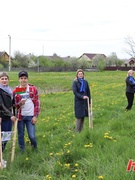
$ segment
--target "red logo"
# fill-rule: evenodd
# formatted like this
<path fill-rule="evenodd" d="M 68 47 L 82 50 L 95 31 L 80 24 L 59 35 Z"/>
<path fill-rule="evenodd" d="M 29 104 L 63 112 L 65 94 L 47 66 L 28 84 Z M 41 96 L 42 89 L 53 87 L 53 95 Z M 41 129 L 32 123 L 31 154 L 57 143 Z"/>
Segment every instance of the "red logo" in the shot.
<path fill-rule="evenodd" d="M 132 170 L 135 171 L 135 163 L 131 158 L 128 162 L 127 167 L 128 168 L 125 170 L 130 171 Z M 133 168 L 132 169 L 132 167 L 133 167 Z"/>

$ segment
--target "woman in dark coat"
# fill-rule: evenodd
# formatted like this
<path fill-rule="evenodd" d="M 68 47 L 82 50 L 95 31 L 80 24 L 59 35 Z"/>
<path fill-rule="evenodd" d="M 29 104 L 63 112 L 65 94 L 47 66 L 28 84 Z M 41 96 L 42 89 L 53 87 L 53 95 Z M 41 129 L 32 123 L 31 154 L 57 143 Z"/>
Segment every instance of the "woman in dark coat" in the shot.
<path fill-rule="evenodd" d="M 12 113 L 13 107 L 13 97 L 11 88 L 8 86 L 9 78 L 9 76 L 5 73 L 4 72 L 0 74 L 0 115 L 1 127 L 1 131 L 7 132 L 5 131 L 11 131 L 12 129 L 12 121 L 13 123 L 15 119 L 15 115 L 14 117 Z M 3 141 L 5 142 L 2 142 L 2 150 L 3 152 L 6 146 L 7 141 Z"/>
<path fill-rule="evenodd" d="M 91 99 L 91 98 L 89 85 L 87 81 L 84 78 L 84 71 L 82 69 L 78 69 L 76 73 L 76 77 L 74 81 L 73 80 L 72 88 L 74 95 L 74 108 L 76 120 L 76 131 L 80 133 L 83 128 L 84 122 L 84 118 L 87 117 L 88 117 L 88 105 L 87 100 L 89 97 L 89 103 Z"/>
<path fill-rule="evenodd" d="M 126 81 L 126 95 L 128 103 L 128 104 L 126 108 L 127 111 L 131 109 L 133 104 L 134 99 L 135 85 L 135 80 L 133 76 L 134 75 L 134 71 L 133 70 L 129 70 L 127 74 L 127 77 L 125 81 Z"/>

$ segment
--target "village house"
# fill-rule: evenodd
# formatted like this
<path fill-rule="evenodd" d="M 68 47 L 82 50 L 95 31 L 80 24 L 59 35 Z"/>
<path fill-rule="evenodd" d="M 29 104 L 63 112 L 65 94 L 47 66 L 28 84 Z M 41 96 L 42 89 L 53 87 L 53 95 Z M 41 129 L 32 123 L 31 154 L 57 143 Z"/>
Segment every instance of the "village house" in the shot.
<path fill-rule="evenodd" d="M 101 56 L 105 57 L 107 56 L 103 54 L 93 53 L 84 53 L 77 59 L 82 60 L 87 60 L 92 62 L 92 59 L 97 55 L 103 55 Z"/>
<path fill-rule="evenodd" d="M 4 51 L 0 51 L 0 60 L 8 62 L 9 60 L 9 55 Z"/>

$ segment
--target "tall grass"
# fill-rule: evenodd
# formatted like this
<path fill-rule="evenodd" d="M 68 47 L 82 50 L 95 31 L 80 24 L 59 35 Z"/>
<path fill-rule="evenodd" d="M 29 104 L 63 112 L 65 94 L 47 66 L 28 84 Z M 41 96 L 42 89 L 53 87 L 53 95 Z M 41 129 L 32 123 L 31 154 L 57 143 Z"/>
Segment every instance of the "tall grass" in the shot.
<path fill-rule="evenodd" d="M 4 153 L 4 159 L 8 161 L 7 168 L 0 171 L 0 179 L 5 180 L 23 180 L 21 179 L 30 180 L 68 180 L 72 179 L 83 180 L 94 180 L 98 179 L 113 180 L 124 180 L 135 179 L 135 175 L 133 171 L 127 172 L 126 169 L 129 159 L 135 159 L 135 153 L 134 149 L 135 143 L 134 139 L 135 137 L 135 130 L 134 126 L 135 122 L 135 105 L 130 112 L 125 112 L 125 109 L 127 102 L 125 95 L 125 84 L 126 72 L 116 71 L 112 72 L 85 72 L 85 78 L 89 81 L 93 102 L 93 110 L 94 128 L 89 130 L 88 118 L 85 119 L 84 130 L 80 133 L 75 133 L 75 120 L 73 108 L 73 98 L 74 98 L 71 87 L 73 80 L 75 76 L 75 72 L 32 73 L 31 71 L 29 74 L 29 82 L 36 85 L 39 89 L 41 105 L 41 112 L 38 118 L 36 129 L 38 144 L 38 152 L 32 152 L 27 135 L 26 136 L 26 150 L 24 154 L 19 153 L 18 143 L 16 147 L 15 159 L 12 163 L 10 162 L 11 150 L 11 142 L 9 142 Z M 17 73 L 13 72 L 9 72 L 10 80 L 10 85 L 13 89 L 18 83 Z"/>

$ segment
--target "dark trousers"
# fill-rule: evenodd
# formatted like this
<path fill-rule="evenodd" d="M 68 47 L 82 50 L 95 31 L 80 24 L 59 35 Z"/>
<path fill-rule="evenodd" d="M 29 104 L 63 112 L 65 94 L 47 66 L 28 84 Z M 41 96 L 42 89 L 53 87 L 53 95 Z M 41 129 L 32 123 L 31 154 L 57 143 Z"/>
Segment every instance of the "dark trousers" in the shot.
<path fill-rule="evenodd" d="M 76 130 L 77 132 L 81 132 L 83 128 L 84 122 L 84 118 L 79 118 L 81 119 L 77 118 L 76 121 Z"/>
<path fill-rule="evenodd" d="M 1 131 L 11 131 L 12 129 L 12 122 L 9 118 L 9 120 L 2 120 L 1 129 Z M 2 150 L 3 152 L 6 146 L 7 142 L 8 141 L 3 141 L 5 142 L 2 142 Z"/>
<path fill-rule="evenodd" d="M 134 97 L 134 93 L 130 93 L 126 92 L 126 96 L 127 98 L 128 104 L 126 108 L 128 110 L 130 110 L 132 108 Z"/>

